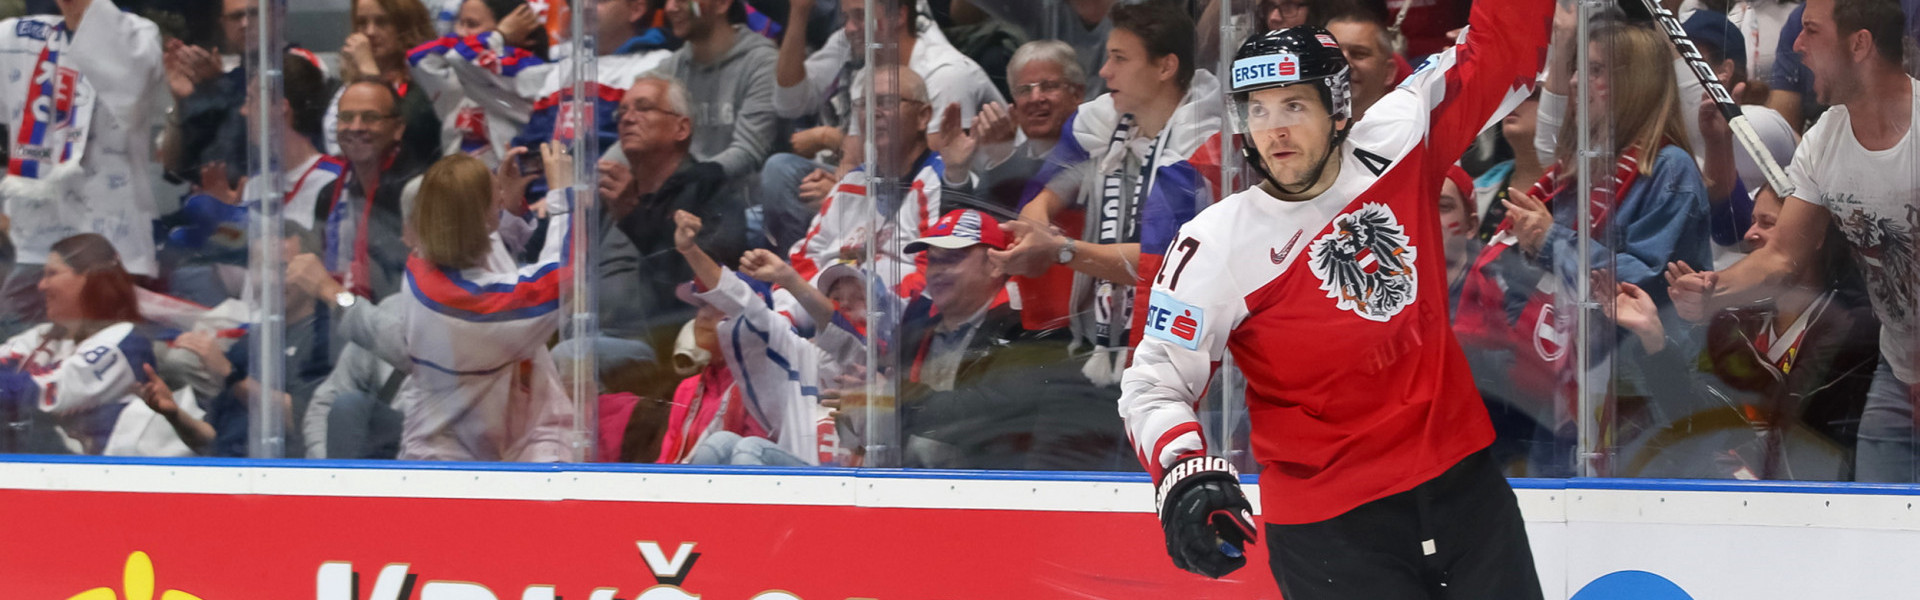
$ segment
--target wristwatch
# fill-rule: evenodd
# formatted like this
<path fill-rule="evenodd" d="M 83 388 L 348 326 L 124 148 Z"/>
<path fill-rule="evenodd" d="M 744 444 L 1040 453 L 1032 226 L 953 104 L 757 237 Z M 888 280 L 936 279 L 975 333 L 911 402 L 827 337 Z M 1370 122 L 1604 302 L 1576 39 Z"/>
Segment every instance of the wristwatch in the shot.
<path fill-rule="evenodd" d="M 337 306 L 341 309 L 349 309 L 357 303 L 357 296 L 349 291 L 342 291 L 335 294 L 334 300 Z"/>
<path fill-rule="evenodd" d="M 1076 252 L 1076 241 L 1072 238 L 1067 238 L 1064 244 L 1059 248 L 1056 258 L 1058 264 L 1066 264 L 1072 261 Z"/>

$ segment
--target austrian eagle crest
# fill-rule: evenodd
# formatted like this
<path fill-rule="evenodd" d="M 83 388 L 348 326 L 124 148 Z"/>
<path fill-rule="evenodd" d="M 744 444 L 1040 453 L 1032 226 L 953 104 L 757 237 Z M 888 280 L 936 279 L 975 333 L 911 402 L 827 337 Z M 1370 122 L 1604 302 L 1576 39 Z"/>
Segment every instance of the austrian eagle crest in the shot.
<path fill-rule="evenodd" d="M 1349 310 L 1368 320 L 1385 322 L 1412 303 L 1418 290 L 1414 265 L 1418 251 L 1409 244 L 1405 229 L 1386 205 L 1369 202 L 1355 211 L 1335 217 L 1329 231 L 1310 245 L 1309 265 L 1312 271 L 1321 281 L 1320 289 L 1327 292 L 1341 310 Z"/>

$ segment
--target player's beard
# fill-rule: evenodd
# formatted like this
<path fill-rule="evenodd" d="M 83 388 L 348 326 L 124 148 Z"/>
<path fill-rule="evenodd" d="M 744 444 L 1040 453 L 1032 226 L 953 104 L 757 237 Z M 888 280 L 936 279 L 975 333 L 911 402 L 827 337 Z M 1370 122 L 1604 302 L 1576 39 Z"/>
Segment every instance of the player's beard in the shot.
<path fill-rule="evenodd" d="M 1270 156 L 1265 157 L 1265 167 L 1269 174 L 1271 187 L 1277 188 L 1269 191 L 1293 195 L 1301 193 L 1314 187 L 1325 174 L 1327 161 L 1332 152 L 1331 144 L 1325 140 L 1298 149 L 1299 155 L 1292 158 L 1290 168 L 1274 164 Z"/>

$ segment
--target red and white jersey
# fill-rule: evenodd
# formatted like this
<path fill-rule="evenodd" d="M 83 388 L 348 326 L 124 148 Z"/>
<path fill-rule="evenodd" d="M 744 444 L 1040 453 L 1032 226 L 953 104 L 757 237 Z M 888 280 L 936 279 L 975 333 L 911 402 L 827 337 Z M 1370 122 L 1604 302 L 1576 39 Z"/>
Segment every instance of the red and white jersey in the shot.
<path fill-rule="evenodd" d="M 881 201 L 868 192 L 864 168 L 855 168 L 837 183 L 810 224 L 807 234 L 789 249 L 789 261 L 801 277 L 810 279 L 833 260 L 859 255 L 860 249 L 883 240 L 874 255 L 875 272 L 889 278 L 886 285 L 896 288 L 919 269 L 917 256 L 899 254 L 905 245 L 926 234 L 944 213 L 941 202 L 944 163 L 938 153 L 929 151 L 915 168 L 913 178 L 900 187 L 900 201 L 878 236 L 871 231 L 875 213 L 881 209 Z"/>
<path fill-rule="evenodd" d="M 1321 521 L 1427 481 L 1493 440 L 1493 432 L 1466 362 L 1450 330 L 1438 195 L 1447 169 L 1489 123 L 1510 111 L 1527 96 L 1545 54 L 1552 3 L 1545 0 L 1476 2 L 1464 42 L 1436 56 L 1366 113 L 1337 152 L 1341 170 L 1332 187 L 1313 200 L 1287 203 L 1255 188 L 1227 197 L 1180 228 L 1153 283 L 1143 339 L 1123 380 L 1120 410 L 1143 465 L 1158 479 L 1181 456 L 1207 452 L 1193 408 L 1225 353 L 1230 350 L 1245 376 L 1254 454 L 1261 464 L 1262 513 L 1268 523 L 1293 524 Z"/>

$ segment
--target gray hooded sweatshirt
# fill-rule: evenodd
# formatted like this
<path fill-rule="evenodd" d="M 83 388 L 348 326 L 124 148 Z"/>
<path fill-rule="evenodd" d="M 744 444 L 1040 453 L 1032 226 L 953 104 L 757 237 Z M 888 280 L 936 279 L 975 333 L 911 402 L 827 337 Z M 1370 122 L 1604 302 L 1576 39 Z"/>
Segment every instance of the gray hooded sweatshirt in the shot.
<path fill-rule="evenodd" d="M 734 28 L 736 42 L 717 62 L 702 65 L 694 60 L 692 43 L 682 46 L 660 67 L 661 71 L 682 81 L 690 95 L 693 126 L 691 153 L 697 160 L 718 163 L 730 179 L 757 173 L 769 155 L 776 131 L 776 113 L 772 102 L 777 48 L 768 38 L 736 24 Z"/>

